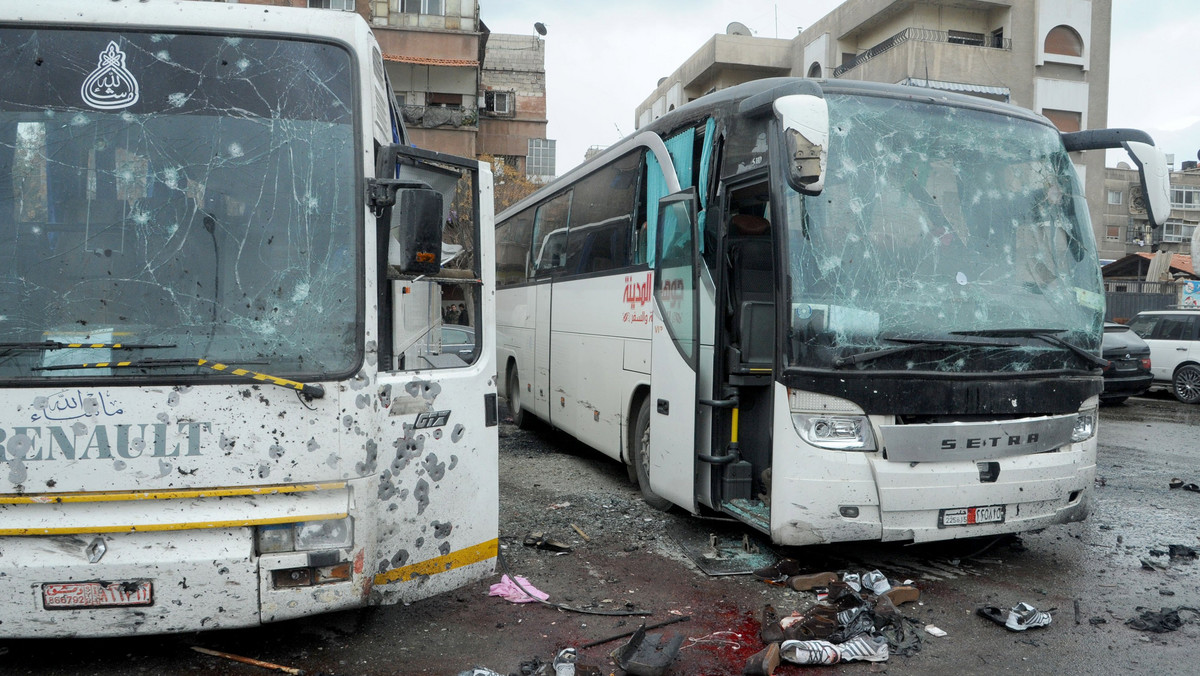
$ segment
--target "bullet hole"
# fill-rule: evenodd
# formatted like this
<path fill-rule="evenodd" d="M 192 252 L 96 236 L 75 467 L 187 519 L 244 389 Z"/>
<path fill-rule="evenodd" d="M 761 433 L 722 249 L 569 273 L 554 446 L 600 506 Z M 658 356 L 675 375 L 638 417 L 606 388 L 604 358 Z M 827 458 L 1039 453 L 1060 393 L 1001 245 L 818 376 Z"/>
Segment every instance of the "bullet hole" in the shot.
<path fill-rule="evenodd" d="M 429 484 L 423 479 L 418 481 L 413 493 L 418 505 L 417 514 L 420 516 L 429 505 Z"/>

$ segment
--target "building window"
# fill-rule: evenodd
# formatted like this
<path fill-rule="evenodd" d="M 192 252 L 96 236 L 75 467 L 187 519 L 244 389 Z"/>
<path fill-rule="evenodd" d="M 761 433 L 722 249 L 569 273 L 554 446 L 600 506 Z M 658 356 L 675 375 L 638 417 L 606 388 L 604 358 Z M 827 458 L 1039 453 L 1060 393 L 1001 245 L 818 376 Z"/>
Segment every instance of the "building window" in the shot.
<path fill-rule="evenodd" d="M 1047 54 L 1054 54 L 1077 57 L 1082 57 L 1083 43 L 1079 33 L 1067 25 L 1059 25 L 1049 31 L 1045 39 L 1044 50 Z"/>
<path fill-rule="evenodd" d="M 822 78 L 822 68 L 819 62 L 814 62 L 809 68 L 807 76 L 810 78 Z"/>
<path fill-rule="evenodd" d="M 512 112 L 512 98 L 509 92 L 490 92 L 485 92 L 485 108 L 489 111 L 498 114 L 508 114 Z"/>
<path fill-rule="evenodd" d="M 461 106 L 463 101 L 463 95 L 459 94 L 454 94 L 429 92 L 426 96 L 427 105 L 434 106 Z"/>
<path fill-rule="evenodd" d="M 527 176 L 541 180 L 547 180 L 555 176 L 555 140 L 532 138 L 528 142 L 528 152 L 526 166 L 526 172 Z"/>
<path fill-rule="evenodd" d="M 408 105 L 408 92 L 395 92 L 395 99 L 398 106 L 403 107 Z"/>
<path fill-rule="evenodd" d="M 444 0 L 402 0 L 401 13 L 435 15 L 444 15 Z"/>
<path fill-rule="evenodd" d="M 1004 43 L 1004 29 L 1002 27 L 996 29 L 989 34 L 989 46 L 993 48 L 1003 49 Z"/>
<path fill-rule="evenodd" d="M 1107 203 L 1110 205 L 1121 205 L 1123 202 L 1123 192 L 1118 190 L 1107 190 Z"/>
<path fill-rule="evenodd" d="M 1200 187 L 1192 186 L 1172 186 L 1171 191 L 1171 208 L 1192 210 L 1200 209 Z"/>
<path fill-rule="evenodd" d="M 1082 126 L 1082 115 L 1080 112 L 1049 109 L 1044 109 L 1040 112 L 1047 118 L 1062 132 L 1076 132 L 1081 130 Z"/>
<path fill-rule="evenodd" d="M 1106 240 L 1111 241 L 1120 241 L 1120 226 L 1106 226 Z"/>
<path fill-rule="evenodd" d="M 313 8 L 330 9 L 346 11 L 354 11 L 355 0 L 308 0 L 308 7 Z"/>
<path fill-rule="evenodd" d="M 1198 224 L 1192 223 L 1186 223 L 1177 219 L 1170 219 L 1162 226 L 1161 241 L 1165 242 L 1180 243 L 1189 242 Z"/>
<path fill-rule="evenodd" d="M 984 35 L 981 33 L 968 32 L 964 31 L 948 30 L 947 43 L 976 46 L 984 46 Z"/>

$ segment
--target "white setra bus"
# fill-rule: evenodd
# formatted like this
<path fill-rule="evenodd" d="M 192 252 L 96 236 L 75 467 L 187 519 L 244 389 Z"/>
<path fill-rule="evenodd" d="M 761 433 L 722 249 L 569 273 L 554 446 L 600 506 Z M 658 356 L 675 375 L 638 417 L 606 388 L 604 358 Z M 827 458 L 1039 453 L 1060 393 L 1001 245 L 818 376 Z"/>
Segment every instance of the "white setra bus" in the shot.
<path fill-rule="evenodd" d="M 498 521 L 497 444 L 493 319 L 494 303 L 491 173 L 477 162 L 411 148 L 390 92 L 380 51 L 366 22 L 354 13 L 164 0 L 42 1 L 0 11 L 0 187 L 0 637 L 102 636 L 241 627 L 333 610 L 419 599 L 488 575 L 494 570 Z M 442 305 L 451 301 L 467 306 L 474 350 L 441 350 Z"/>
<path fill-rule="evenodd" d="M 1166 160 L 1141 131 L 1113 130 L 1061 134 L 1047 120 L 1026 110 L 977 98 L 862 82 L 769 79 L 732 87 L 684 105 L 497 216 L 497 367 L 516 423 L 536 417 L 625 463 L 651 505 L 735 516 L 785 546 L 853 540 L 924 541 L 1021 531 L 1084 518 L 1094 474 L 1104 295 L 1087 207 L 1069 151 L 1125 145 L 1145 167 L 1145 199 L 1156 220 L 1167 214 Z"/>

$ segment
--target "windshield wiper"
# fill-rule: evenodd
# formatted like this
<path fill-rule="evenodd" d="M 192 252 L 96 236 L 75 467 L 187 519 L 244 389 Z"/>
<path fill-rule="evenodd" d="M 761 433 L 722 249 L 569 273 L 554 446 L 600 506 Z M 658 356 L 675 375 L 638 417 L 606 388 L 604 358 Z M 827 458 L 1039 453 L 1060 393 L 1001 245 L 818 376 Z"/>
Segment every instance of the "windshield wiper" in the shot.
<path fill-rule="evenodd" d="M 47 351 L 65 349 L 152 349 L 177 347 L 173 344 L 164 345 L 160 344 L 112 343 L 66 343 L 58 341 L 43 341 L 39 342 L 0 342 L 0 355 L 16 351 L 32 351 L 43 350 Z"/>
<path fill-rule="evenodd" d="M 1027 337 L 1036 338 L 1057 346 L 1065 348 L 1092 364 L 1102 368 L 1108 366 L 1108 361 L 1078 346 L 1059 338 L 1057 334 L 1065 333 L 1067 329 L 1045 328 L 1000 328 L 963 331 L 952 331 L 951 334 L 960 335 L 1019 337 Z"/>
<path fill-rule="evenodd" d="M 984 338 L 973 339 L 965 337 L 955 339 L 924 337 L 880 336 L 881 339 L 905 344 L 899 346 L 863 352 L 844 357 L 839 357 L 833 361 L 834 369 L 868 361 L 872 361 L 883 357 L 912 351 L 918 348 L 931 345 L 942 346 L 959 346 L 1014 347 L 1016 343 L 992 340 Z"/>
<path fill-rule="evenodd" d="M 306 384 L 201 358 L 193 359 L 155 359 L 151 358 L 146 360 L 53 365 L 35 367 L 35 370 L 49 371 L 97 368 L 141 368 L 145 369 L 165 367 L 199 366 L 225 373 L 275 385 L 281 387 L 295 390 L 302 394 L 315 398 L 323 398 L 325 391 L 320 384 Z"/>

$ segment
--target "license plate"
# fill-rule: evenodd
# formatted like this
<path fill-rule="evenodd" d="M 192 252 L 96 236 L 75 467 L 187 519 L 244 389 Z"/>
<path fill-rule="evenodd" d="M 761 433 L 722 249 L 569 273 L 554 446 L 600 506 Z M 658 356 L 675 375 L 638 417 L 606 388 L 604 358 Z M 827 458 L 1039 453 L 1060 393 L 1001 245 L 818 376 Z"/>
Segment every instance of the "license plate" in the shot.
<path fill-rule="evenodd" d="M 48 583 L 42 585 L 43 605 L 46 610 L 136 606 L 147 606 L 152 604 L 152 583 L 146 580 L 119 582 L 92 582 Z"/>
<path fill-rule="evenodd" d="M 939 528 L 954 526 L 963 526 L 990 523 L 1003 523 L 1005 519 L 1005 505 L 994 505 L 992 506 L 983 506 L 940 510 L 938 524 Z"/>

